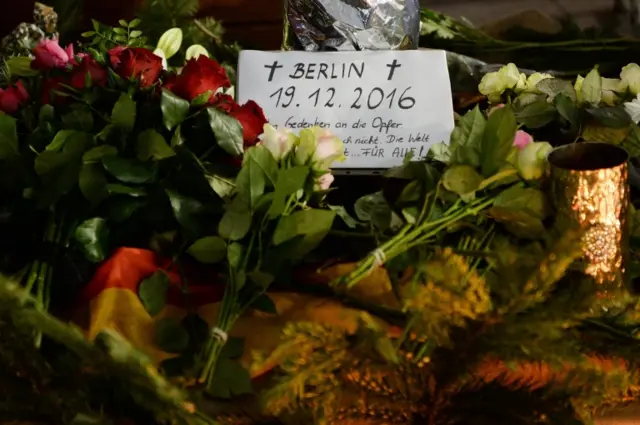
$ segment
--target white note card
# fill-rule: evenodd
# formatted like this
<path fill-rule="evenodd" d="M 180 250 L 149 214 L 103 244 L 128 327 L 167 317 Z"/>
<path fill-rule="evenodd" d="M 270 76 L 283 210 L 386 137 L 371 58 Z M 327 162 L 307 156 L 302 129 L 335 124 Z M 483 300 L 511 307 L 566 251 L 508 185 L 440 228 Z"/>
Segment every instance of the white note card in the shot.
<path fill-rule="evenodd" d="M 400 165 L 407 154 L 412 153 L 414 159 L 424 159 L 431 146 L 440 142 L 447 142 L 454 127 L 453 104 L 445 52 L 437 50 L 407 51 L 307 52 L 300 51 L 282 52 L 242 51 L 239 56 L 237 94 L 240 104 L 252 99 L 260 104 L 273 127 L 287 127 L 296 131 L 316 125 L 328 129 L 341 138 L 345 145 L 347 160 L 335 167 L 347 169 L 382 169 Z"/>

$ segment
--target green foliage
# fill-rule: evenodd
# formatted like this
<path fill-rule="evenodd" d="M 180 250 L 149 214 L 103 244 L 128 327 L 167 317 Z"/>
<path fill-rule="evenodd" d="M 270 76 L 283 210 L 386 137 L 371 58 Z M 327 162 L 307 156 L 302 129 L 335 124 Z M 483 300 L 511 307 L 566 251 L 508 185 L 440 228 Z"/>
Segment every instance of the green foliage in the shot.
<path fill-rule="evenodd" d="M 167 293 L 171 284 L 168 274 L 162 270 L 158 270 L 148 277 L 142 280 L 139 285 L 138 291 L 140 299 L 147 312 L 152 316 L 159 314 L 165 307 Z"/>
<path fill-rule="evenodd" d="M 120 19 L 118 27 L 112 27 L 106 26 L 93 19 L 92 23 L 93 29 L 82 34 L 83 37 L 87 39 L 87 47 L 93 49 L 97 52 L 103 52 L 117 46 L 140 47 L 146 47 L 147 43 L 147 37 L 142 35 L 142 31 L 136 28 L 142 23 L 139 19 L 134 19 L 130 23 Z"/>
<path fill-rule="evenodd" d="M 199 45 L 203 47 L 214 57 L 222 63 L 228 61 L 231 65 L 226 68 L 233 71 L 240 48 L 236 45 L 223 43 L 222 36 L 224 31 L 220 22 L 211 17 L 195 19 L 198 9 L 198 0 L 152 0 L 144 2 L 142 8 L 136 13 L 142 22 L 140 26 L 150 40 L 160 40 L 161 36 L 170 28 L 179 28 L 183 35 L 182 43 L 183 49 L 172 56 L 170 62 L 181 63 L 187 58 L 186 48 L 195 45 Z M 230 73 L 232 80 L 235 73 Z"/>

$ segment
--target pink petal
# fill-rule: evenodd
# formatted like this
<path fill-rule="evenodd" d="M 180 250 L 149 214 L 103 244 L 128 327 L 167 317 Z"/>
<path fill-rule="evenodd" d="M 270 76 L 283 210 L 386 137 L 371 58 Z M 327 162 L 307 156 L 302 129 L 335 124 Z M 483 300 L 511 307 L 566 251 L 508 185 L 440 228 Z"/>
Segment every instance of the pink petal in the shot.
<path fill-rule="evenodd" d="M 519 130 L 516 134 L 514 140 L 513 146 L 518 147 L 516 148 L 521 149 L 533 142 L 533 137 L 529 134 L 523 130 Z"/>

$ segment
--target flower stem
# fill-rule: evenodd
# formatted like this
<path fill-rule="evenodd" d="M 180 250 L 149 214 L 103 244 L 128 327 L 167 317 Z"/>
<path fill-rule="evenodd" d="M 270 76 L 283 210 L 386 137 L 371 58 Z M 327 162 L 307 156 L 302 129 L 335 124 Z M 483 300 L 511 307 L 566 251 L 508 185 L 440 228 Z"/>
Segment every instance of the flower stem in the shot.
<path fill-rule="evenodd" d="M 381 251 L 385 262 L 405 252 L 413 247 L 424 244 L 434 237 L 443 230 L 455 223 L 471 215 L 475 215 L 492 204 L 494 199 L 484 199 L 479 200 L 460 208 L 457 203 L 446 212 L 444 216 L 437 220 L 431 221 L 426 221 L 415 227 L 408 225 L 403 228 L 397 235 L 380 246 L 376 251 Z M 349 288 L 356 284 L 368 276 L 379 265 L 379 257 L 376 253 L 372 253 L 360 262 L 352 272 L 334 282 L 343 285 Z"/>

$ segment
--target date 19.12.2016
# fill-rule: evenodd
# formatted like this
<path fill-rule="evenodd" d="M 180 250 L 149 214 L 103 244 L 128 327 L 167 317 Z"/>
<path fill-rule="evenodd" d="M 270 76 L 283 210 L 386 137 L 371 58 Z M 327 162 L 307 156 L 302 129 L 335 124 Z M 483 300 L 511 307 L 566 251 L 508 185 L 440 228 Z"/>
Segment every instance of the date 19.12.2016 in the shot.
<path fill-rule="evenodd" d="M 275 103 L 275 108 L 284 108 L 305 106 L 310 107 L 363 109 L 375 110 L 379 108 L 398 109 L 405 110 L 413 108 L 417 102 L 411 95 L 411 86 L 404 89 L 393 88 L 386 91 L 379 87 L 368 89 L 357 87 L 347 94 L 337 92 L 336 88 L 318 88 L 309 93 L 303 93 L 293 85 L 288 87 L 280 87 L 269 96 Z"/>

